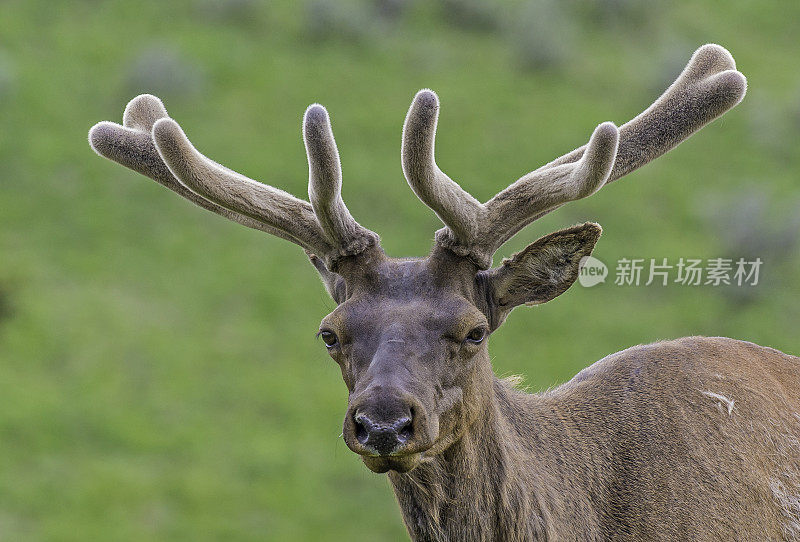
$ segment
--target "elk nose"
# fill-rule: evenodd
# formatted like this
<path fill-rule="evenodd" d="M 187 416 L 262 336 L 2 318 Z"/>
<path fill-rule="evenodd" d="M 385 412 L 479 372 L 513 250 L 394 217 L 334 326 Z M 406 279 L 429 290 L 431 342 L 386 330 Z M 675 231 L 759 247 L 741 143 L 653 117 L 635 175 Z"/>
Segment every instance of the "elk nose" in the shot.
<path fill-rule="evenodd" d="M 354 417 L 356 438 L 360 444 L 380 455 L 389 455 L 410 440 L 413 435 L 412 419 L 409 414 L 388 422 L 378 422 L 374 421 L 364 413 L 356 412 Z"/>

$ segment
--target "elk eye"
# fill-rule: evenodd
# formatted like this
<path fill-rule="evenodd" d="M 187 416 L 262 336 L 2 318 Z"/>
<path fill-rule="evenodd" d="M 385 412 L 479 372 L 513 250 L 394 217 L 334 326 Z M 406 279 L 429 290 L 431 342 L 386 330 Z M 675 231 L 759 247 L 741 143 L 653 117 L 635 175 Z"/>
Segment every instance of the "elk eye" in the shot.
<path fill-rule="evenodd" d="M 326 345 L 326 347 L 330 348 L 338 344 L 338 339 L 335 333 L 331 331 L 327 330 L 323 330 L 319 334 L 323 341 Z"/>
<path fill-rule="evenodd" d="M 482 342 L 486 336 L 486 329 L 482 327 L 476 327 L 470 331 L 466 338 L 466 341 L 471 343 L 478 344 Z"/>

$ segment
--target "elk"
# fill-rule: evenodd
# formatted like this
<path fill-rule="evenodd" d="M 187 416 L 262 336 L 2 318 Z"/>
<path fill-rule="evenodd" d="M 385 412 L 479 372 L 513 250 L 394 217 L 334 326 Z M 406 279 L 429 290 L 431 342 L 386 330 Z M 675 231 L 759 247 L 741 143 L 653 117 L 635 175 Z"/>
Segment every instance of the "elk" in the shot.
<path fill-rule="evenodd" d="M 544 303 L 563 293 L 577 278 L 582 258 L 590 254 L 602 231 L 596 223 L 583 223 L 546 235 L 493 268 L 492 255 L 523 227 L 565 203 L 588 196 L 661 155 L 742 101 L 747 83 L 726 49 L 712 43 L 698 49 L 676 81 L 649 108 L 619 128 L 609 121 L 598 125 L 586 144 L 521 177 L 485 203 L 480 203 L 437 167 L 433 153 L 440 101 L 430 89 L 415 94 L 402 134 L 402 170 L 412 190 L 444 223 L 427 258 L 389 258 L 380 247 L 378 235 L 357 223 L 341 198 L 341 166 L 327 111 L 315 103 L 304 112 L 303 133 L 309 166 L 309 202 L 220 166 L 197 151 L 157 98 L 143 94 L 127 104 L 122 125 L 103 121 L 92 128 L 88 137 L 95 152 L 153 179 L 196 204 L 239 223 L 294 242 L 304 249 L 338 307 L 323 319 L 318 331 L 331 357 L 338 363 L 349 394 L 342 438 L 372 472 L 388 473 L 410 537 L 416 541 L 721 540 L 774 540 L 800 537 L 800 359 L 769 348 L 726 338 L 692 337 L 636 346 L 599 360 L 559 387 L 539 394 L 527 394 L 492 372 L 487 340 L 516 306 Z"/>

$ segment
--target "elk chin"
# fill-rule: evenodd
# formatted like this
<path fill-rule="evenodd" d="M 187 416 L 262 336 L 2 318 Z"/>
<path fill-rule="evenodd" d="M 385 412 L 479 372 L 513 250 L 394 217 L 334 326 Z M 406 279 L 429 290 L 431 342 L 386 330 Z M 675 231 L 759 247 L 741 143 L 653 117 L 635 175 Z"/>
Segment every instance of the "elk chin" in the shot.
<path fill-rule="evenodd" d="M 391 470 L 400 473 L 406 473 L 414 469 L 420 463 L 421 457 L 421 453 L 414 453 L 409 455 L 399 456 L 362 456 L 362 459 L 367 468 L 376 473 L 385 473 Z"/>

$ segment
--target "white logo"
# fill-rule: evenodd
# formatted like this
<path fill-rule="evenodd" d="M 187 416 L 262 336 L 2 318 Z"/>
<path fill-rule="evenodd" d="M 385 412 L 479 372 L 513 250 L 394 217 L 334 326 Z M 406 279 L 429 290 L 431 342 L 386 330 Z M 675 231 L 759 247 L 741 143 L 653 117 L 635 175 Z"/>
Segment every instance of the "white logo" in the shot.
<path fill-rule="evenodd" d="M 580 260 L 579 267 L 579 275 L 578 280 L 582 287 L 591 287 L 605 281 L 608 274 L 608 268 L 603 262 L 598 259 L 591 256 L 585 256 Z"/>

